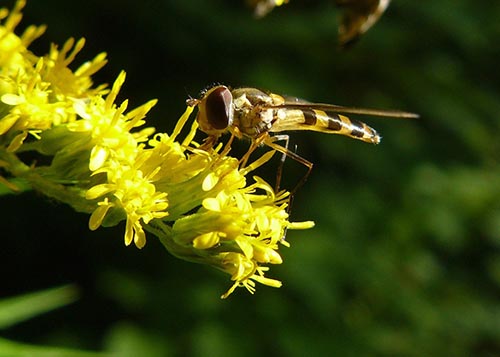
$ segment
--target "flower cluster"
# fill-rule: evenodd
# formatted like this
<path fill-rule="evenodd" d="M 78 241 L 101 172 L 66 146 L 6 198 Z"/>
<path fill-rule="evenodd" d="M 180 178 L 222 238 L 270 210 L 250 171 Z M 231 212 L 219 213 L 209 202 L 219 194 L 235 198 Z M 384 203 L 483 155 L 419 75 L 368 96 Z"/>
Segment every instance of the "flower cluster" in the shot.
<path fill-rule="evenodd" d="M 253 293 L 256 282 L 276 287 L 282 283 L 264 276 L 269 264 L 280 264 L 282 259 L 278 252 L 279 243 L 287 246 L 285 230 L 311 228 L 312 222 L 293 223 L 288 220 L 289 192 L 274 192 L 270 185 L 258 177 L 253 177 L 251 183 L 247 182 L 249 173 L 268 162 L 274 152 L 270 151 L 244 168 L 239 159 L 228 156 L 229 148 L 221 144 L 208 148 L 194 141 L 198 124 L 193 122 L 189 130 L 184 130 L 194 108 L 189 107 L 179 120 L 172 134 L 158 133 L 152 128 L 137 129 L 145 124 L 144 117 L 157 101 L 153 100 L 132 110 L 127 110 L 128 102 L 115 103 L 126 74 L 120 74 L 109 90 L 106 85 L 94 86 L 91 76 L 107 63 L 105 54 L 101 54 L 74 70 L 68 68 L 84 45 L 84 40 L 69 40 L 60 48 L 53 45 L 47 55 L 39 57 L 28 50 L 29 44 L 43 33 L 44 27 L 29 27 L 22 36 L 18 36 L 13 32 L 20 19 L 24 1 L 18 1 L 11 13 L 6 10 L 0 10 L 0 126 L 0 168 L 4 174 L 0 182 L 15 190 L 20 179 L 30 187 L 90 215 L 89 226 L 91 230 L 125 221 L 125 245 L 133 243 L 140 249 L 146 244 L 146 231 L 157 236 L 169 252 L 180 258 L 213 266 L 229 274 L 234 285 L 221 297 L 227 297 L 237 286 L 243 286 Z M 44 165 L 22 162 L 20 153 L 27 151 L 50 157 L 50 164 Z"/>

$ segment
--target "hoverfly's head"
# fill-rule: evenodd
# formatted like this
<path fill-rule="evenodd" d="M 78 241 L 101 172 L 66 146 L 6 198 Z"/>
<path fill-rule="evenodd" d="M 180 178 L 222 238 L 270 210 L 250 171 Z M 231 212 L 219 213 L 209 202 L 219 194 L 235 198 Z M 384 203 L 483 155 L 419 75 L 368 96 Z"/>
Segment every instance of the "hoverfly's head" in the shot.
<path fill-rule="evenodd" d="M 198 106 L 197 120 L 201 130 L 209 135 L 218 136 L 227 130 L 233 124 L 233 97 L 229 88 L 223 85 L 218 85 L 209 89 L 203 93 L 200 99 L 188 99 L 187 104 L 191 106 Z"/>

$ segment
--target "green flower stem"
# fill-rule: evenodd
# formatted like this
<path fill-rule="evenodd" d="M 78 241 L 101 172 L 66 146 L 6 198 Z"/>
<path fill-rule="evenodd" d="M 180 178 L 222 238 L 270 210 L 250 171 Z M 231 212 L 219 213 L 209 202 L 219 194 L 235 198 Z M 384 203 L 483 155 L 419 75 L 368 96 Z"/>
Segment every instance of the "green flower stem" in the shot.
<path fill-rule="evenodd" d="M 95 202 L 85 199 L 85 192 L 81 188 L 68 186 L 58 183 L 46 178 L 42 173 L 44 168 L 32 168 L 21 161 L 16 155 L 5 150 L 0 150 L 0 159 L 5 164 L 4 169 L 11 173 L 15 177 L 25 181 L 35 190 L 47 196 L 59 201 L 70 205 L 79 212 L 90 213 L 95 209 Z"/>
<path fill-rule="evenodd" d="M 181 246 L 174 241 L 171 227 L 163 223 L 161 220 L 158 219 L 145 226 L 145 230 L 153 234 L 158 237 L 163 246 L 166 248 L 169 253 L 178 258 L 195 263 L 203 264 L 216 265 L 216 260 L 210 258 L 211 255 L 208 250 L 198 250 L 191 247 Z"/>

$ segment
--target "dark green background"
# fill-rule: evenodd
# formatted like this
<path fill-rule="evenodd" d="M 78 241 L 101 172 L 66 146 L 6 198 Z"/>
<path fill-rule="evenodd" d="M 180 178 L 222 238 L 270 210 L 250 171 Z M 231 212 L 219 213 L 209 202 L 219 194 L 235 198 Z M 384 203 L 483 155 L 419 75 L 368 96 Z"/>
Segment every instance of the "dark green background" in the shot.
<path fill-rule="evenodd" d="M 414 121 L 364 118 L 384 136 L 381 145 L 375 146 L 338 136 L 309 133 L 292 134 L 291 147 L 316 165 L 311 176 L 296 196 L 291 219 L 316 221 L 314 230 L 288 232 L 291 249 L 281 249 L 285 264 L 272 268 L 270 275 L 285 282 L 281 290 L 260 286 L 253 297 L 241 288 L 225 302 L 218 299 L 229 285 L 228 277 L 211 269 L 174 259 L 151 235 L 144 250 L 123 246 L 123 226 L 91 232 L 86 228 L 88 217 L 33 193 L 2 198 L 2 297 L 71 282 L 77 283 L 83 296 L 77 303 L 2 332 L 3 336 L 22 341 L 98 350 L 120 350 L 143 356 L 251 356 L 268 354 L 288 356 L 500 356 L 500 168 L 499 164 L 500 2 L 466 0 L 418 1 L 395 0 L 379 23 L 347 53 L 336 50 L 337 10 L 330 1 L 295 0 L 261 20 L 255 20 L 241 0 L 41 1 L 30 0 L 22 26 L 47 23 L 47 33 L 31 47 L 39 55 L 46 53 L 50 42 L 61 44 L 70 36 L 87 38 L 87 46 L 75 63 L 79 64 L 105 50 L 111 62 L 96 77 L 96 83 L 112 82 L 122 68 L 129 74 L 121 97 L 130 99 L 132 108 L 153 97 L 160 100 L 148 120 L 161 131 L 169 131 L 184 109 L 184 100 L 213 82 L 259 87 L 320 102 L 376 108 L 395 108 L 418 112 L 422 118 Z M 304 173 L 301 165 L 287 159 L 284 176 L 291 185 Z"/>

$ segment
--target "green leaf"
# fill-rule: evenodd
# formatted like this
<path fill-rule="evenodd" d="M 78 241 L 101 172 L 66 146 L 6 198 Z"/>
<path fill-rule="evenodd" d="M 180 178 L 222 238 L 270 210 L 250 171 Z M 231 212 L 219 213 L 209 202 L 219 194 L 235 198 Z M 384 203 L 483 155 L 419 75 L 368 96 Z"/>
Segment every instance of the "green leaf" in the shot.
<path fill-rule="evenodd" d="M 75 301 L 78 297 L 77 289 L 73 284 L 36 292 L 10 298 L 0 300 L 0 328 L 6 328 L 44 313 L 67 305 Z M 0 348 L 0 352 L 4 350 Z"/>
<path fill-rule="evenodd" d="M 81 351 L 57 347 L 39 346 L 19 343 L 0 338 L 0 357 L 8 356 L 11 357 L 29 357 L 33 356 L 42 357 L 85 357 L 110 356 L 110 354 L 95 352 Z"/>

